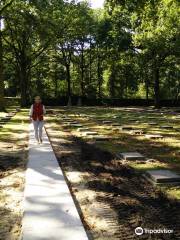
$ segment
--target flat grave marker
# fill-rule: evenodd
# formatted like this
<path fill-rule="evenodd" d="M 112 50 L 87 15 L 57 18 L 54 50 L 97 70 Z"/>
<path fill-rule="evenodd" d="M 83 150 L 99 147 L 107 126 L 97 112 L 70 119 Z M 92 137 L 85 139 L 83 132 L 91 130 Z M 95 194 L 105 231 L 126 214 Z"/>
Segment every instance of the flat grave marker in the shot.
<path fill-rule="evenodd" d="M 112 124 L 114 122 L 110 121 L 103 121 L 103 124 Z"/>
<path fill-rule="evenodd" d="M 140 121 L 138 120 L 136 120 L 135 123 L 140 123 Z"/>
<path fill-rule="evenodd" d="M 119 123 L 114 123 L 110 126 L 117 127 L 121 127 L 121 124 Z"/>
<path fill-rule="evenodd" d="M 78 123 L 70 123 L 69 126 L 71 127 L 75 127 L 79 128 L 83 127 L 83 125 Z"/>
<path fill-rule="evenodd" d="M 118 157 L 120 157 L 124 160 L 131 160 L 129 161 L 138 160 L 145 160 L 145 157 L 141 154 L 137 152 L 123 152 L 125 153 L 120 153 L 119 152 Z"/>
<path fill-rule="evenodd" d="M 91 129 L 87 128 L 83 127 L 85 128 L 79 128 L 78 131 L 81 132 L 85 132 L 90 130 Z"/>
<path fill-rule="evenodd" d="M 135 130 L 131 130 L 130 133 L 132 135 L 140 135 L 144 134 L 144 131 L 141 129 L 137 129 Z"/>
<path fill-rule="evenodd" d="M 136 119 L 130 119 L 127 121 L 132 122 L 136 122 L 138 120 Z"/>
<path fill-rule="evenodd" d="M 120 128 L 116 127 L 112 128 L 112 131 L 115 132 L 119 132 L 120 130 Z"/>
<path fill-rule="evenodd" d="M 159 124 L 155 122 L 149 122 L 148 124 L 152 126 L 157 126 Z"/>
<path fill-rule="evenodd" d="M 159 127 L 162 129 L 173 129 L 175 127 L 172 126 L 164 125 Z"/>
<path fill-rule="evenodd" d="M 172 171 L 168 170 L 148 170 L 150 171 L 146 171 L 146 172 L 143 176 L 152 183 L 156 185 L 161 184 L 167 184 L 180 185 L 180 175 L 179 175 Z"/>
<path fill-rule="evenodd" d="M 121 126 L 120 129 L 123 130 L 133 130 L 133 127 L 131 126 Z"/>
<path fill-rule="evenodd" d="M 62 119 L 63 122 L 68 123 L 74 122 L 74 120 L 70 119 L 69 120 L 65 119 Z"/>
<path fill-rule="evenodd" d="M 70 125 L 71 124 L 78 124 L 80 122 L 75 121 L 71 121 L 69 122 L 65 122 Z"/>
<path fill-rule="evenodd" d="M 9 113 L 8 112 L 7 117 L 11 117 L 10 118 L 14 116 L 16 114 L 14 113 Z"/>
<path fill-rule="evenodd" d="M 146 134 L 145 137 L 149 139 L 163 139 L 164 137 L 162 135 L 158 134 Z"/>
<path fill-rule="evenodd" d="M 83 132 L 83 136 L 93 136 L 98 135 L 98 133 L 94 131 L 86 131 L 88 132 Z"/>
<path fill-rule="evenodd" d="M 110 139 L 110 137 L 101 135 L 97 135 L 99 136 L 95 136 L 94 139 L 96 141 L 109 141 Z"/>

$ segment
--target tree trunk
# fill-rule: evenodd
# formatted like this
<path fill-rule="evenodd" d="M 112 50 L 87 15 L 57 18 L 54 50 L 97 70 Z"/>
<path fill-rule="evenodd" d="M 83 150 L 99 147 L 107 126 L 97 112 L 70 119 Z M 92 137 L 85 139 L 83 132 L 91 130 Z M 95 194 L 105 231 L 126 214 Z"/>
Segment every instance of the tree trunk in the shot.
<path fill-rule="evenodd" d="M 20 82 L 21 98 L 21 107 L 26 107 L 28 103 L 28 96 L 27 92 L 28 86 L 28 76 L 26 72 L 25 73 L 25 69 L 21 69 L 20 76 Z"/>
<path fill-rule="evenodd" d="M 82 47 L 81 60 L 81 66 L 80 64 L 81 70 L 81 95 L 84 96 L 85 94 L 84 79 L 84 51 Z"/>
<path fill-rule="evenodd" d="M 155 107 L 158 108 L 160 107 L 160 89 L 159 74 L 159 67 L 156 66 L 154 70 L 154 90 L 155 98 L 154 103 L 155 101 Z"/>
<path fill-rule="evenodd" d="M 89 61 L 89 82 L 91 85 L 92 79 L 92 43 L 90 38 L 90 48 Z"/>
<path fill-rule="evenodd" d="M 149 98 L 149 80 L 147 76 L 145 84 L 146 86 L 146 99 L 148 102 Z"/>
<path fill-rule="evenodd" d="M 114 98 L 115 96 L 115 67 L 113 62 L 111 68 L 111 73 L 110 77 L 109 81 L 110 79 L 110 94 L 111 98 Z"/>
<path fill-rule="evenodd" d="M 142 75 L 143 78 L 145 78 L 145 84 L 146 98 L 147 103 L 149 99 L 149 72 L 144 71 Z"/>
<path fill-rule="evenodd" d="M 0 111 L 1 111 L 5 110 L 5 106 L 4 93 L 4 86 L 3 71 L 3 52 L 2 37 L 1 22 L 1 15 L 0 17 Z"/>
<path fill-rule="evenodd" d="M 68 87 L 68 98 L 71 98 L 71 82 L 70 69 L 70 65 L 68 64 L 66 64 L 66 72 L 67 76 L 66 76 Z"/>
<path fill-rule="evenodd" d="M 100 60 L 101 60 L 99 56 L 98 57 L 98 64 L 97 68 L 98 76 L 98 95 L 100 99 L 102 96 L 101 88 L 102 82 L 102 73 Z"/>
<path fill-rule="evenodd" d="M 21 57 L 19 65 L 20 81 L 21 98 L 21 107 L 26 107 L 28 103 L 28 99 L 29 99 L 27 90 L 28 90 L 29 77 L 29 73 L 27 69 L 27 63 L 25 54 L 23 53 Z"/>
<path fill-rule="evenodd" d="M 58 81 L 56 77 L 55 82 L 55 87 L 54 92 L 55 98 L 57 98 L 58 86 Z"/>

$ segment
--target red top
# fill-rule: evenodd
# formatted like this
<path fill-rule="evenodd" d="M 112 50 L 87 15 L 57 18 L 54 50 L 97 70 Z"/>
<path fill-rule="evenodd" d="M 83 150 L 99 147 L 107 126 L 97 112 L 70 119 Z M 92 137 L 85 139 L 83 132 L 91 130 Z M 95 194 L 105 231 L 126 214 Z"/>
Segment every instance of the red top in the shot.
<path fill-rule="evenodd" d="M 32 117 L 34 121 L 40 120 L 38 121 L 43 121 L 43 104 L 39 103 L 40 104 L 35 103 L 34 105 L 33 103 L 33 113 Z"/>

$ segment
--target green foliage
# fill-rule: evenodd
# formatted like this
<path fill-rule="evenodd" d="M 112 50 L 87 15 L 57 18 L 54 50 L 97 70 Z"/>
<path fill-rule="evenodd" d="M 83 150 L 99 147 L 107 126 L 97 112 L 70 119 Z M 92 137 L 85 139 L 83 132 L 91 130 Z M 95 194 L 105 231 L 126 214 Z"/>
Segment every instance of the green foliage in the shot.
<path fill-rule="evenodd" d="M 105 97 L 127 98 L 138 97 L 155 98 L 156 106 L 161 98 L 178 99 L 180 90 L 178 57 L 179 53 L 179 4 L 178 0 L 138 1 L 130 1 L 106 0 L 105 9 L 92 10 L 86 2 L 51 0 L 27 1 L 15 0 L 3 12 L 5 27 L 3 31 L 4 69 L 6 92 L 10 95 L 21 95 L 21 104 L 25 105 L 36 93 L 49 97 L 54 97 L 66 95 L 70 96 L 75 95 L 93 97 Z"/>

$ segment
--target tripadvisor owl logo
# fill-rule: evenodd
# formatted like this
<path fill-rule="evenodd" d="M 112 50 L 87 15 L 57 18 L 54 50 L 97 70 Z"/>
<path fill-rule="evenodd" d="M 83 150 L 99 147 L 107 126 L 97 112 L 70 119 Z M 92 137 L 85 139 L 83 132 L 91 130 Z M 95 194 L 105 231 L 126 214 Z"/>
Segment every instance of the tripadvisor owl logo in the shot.
<path fill-rule="evenodd" d="M 144 228 L 144 229 L 141 227 L 137 227 L 135 230 L 135 234 L 141 236 L 139 235 L 146 234 L 161 234 L 161 233 L 165 234 L 169 234 L 173 233 L 173 229 L 150 229 Z"/>
<path fill-rule="evenodd" d="M 143 228 L 139 227 L 138 226 L 135 230 L 135 234 L 138 235 L 142 235 L 144 233 Z"/>

